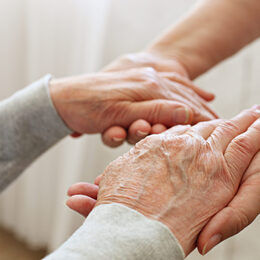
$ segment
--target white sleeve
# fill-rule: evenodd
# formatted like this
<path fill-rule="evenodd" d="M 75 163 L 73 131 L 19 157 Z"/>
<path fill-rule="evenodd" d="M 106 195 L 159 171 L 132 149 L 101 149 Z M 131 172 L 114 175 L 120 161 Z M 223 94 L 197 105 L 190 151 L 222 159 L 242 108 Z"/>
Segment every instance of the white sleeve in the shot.
<path fill-rule="evenodd" d="M 74 260 L 81 260 L 85 259 L 90 260 L 179 260 L 184 260 L 184 252 L 176 239 L 167 226 L 157 221 L 151 220 L 138 212 L 127 207 L 117 204 L 111 204 L 107 205 L 101 205 L 95 208 L 90 214 L 82 226 L 58 249 L 43 260 L 63 260 L 67 259 Z"/>

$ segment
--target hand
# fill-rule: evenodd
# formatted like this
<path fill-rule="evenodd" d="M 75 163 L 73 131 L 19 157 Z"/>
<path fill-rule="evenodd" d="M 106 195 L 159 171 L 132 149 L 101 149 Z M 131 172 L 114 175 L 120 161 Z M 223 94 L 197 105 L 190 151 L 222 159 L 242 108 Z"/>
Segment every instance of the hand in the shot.
<path fill-rule="evenodd" d="M 231 202 L 213 217 L 203 229 L 199 237 L 197 244 L 200 253 L 204 255 L 210 251 L 214 247 L 221 242 L 230 237 L 238 233 L 250 224 L 260 213 L 260 152 L 258 152 L 253 159 L 245 173 L 240 184 L 239 190 Z"/>
<path fill-rule="evenodd" d="M 149 67 L 155 69 L 157 72 L 172 73 L 172 81 L 177 84 L 175 90 L 176 93 L 182 95 L 186 102 L 190 107 L 195 109 L 194 124 L 198 122 L 217 118 L 217 115 L 208 106 L 205 101 L 210 101 L 214 99 L 214 95 L 203 90 L 197 87 L 190 81 L 185 68 L 175 59 L 171 57 L 163 56 L 151 51 L 126 55 L 120 58 L 105 68 L 105 71 L 113 72 L 137 68 Z M 150 134 L 158 134 L 166 130 L 168 128 L 162 124 L 152 125 L 144 120 L 140 120 L 132 124 L 128 130 L 118 126 L 113 127 L 107 130 L 103 135 L 103 142 L 108 145 L 114 147 L 119 146 L 126 139 L 130 144 L 134 144 Z"/>
<path fill-rule="evenodd" d="M 190 124 L 193 120 L 193 112 L 181 94 L 176 94 L 176 85 L 167 78 L 171 78 L 171 74 L 163 75 L 159 74 L 152 69 L 143 68 L 119 72 L 102 73 L 61 80 L 52 80 L 50 83 L 50 91 L 53 102 L 59 114 L 69 128 L 78 133 L 102 133 L 111 126 L 118 125 L 124 128 L 128 128 L 130 124 L 139 119 L 143 119 L 152 124 L 156 124 L 160 123 L 168 127 L 178 124 Z"/>
<path fill-rule="evenodd" d="M 101 179 L 97 205 L 108 203 L 121 203 L 138 211 L 148 217 L 162 222 L 169 227 L 179 241 L 187 255 L 194 249 L 199 233 L 216 213 L 221 211 L 232 199 L 236 193 L 243 175 L 251 161 L 260 148 L 260 112 L 256 107 L 241 113 L 236 117 L 228 121 L 218 120 L 200 123 L 194 126 L 179 126 L 171 129 L 162 134 L 150 136 L 139 143 L 125 155 L 112 162 L 106 169 Z M 75 207 L 77 200 L 73 195 L 68 201 L 68 206 L 72 201 Z M 70 189 L 70 193 L 78 194 L 75 187 Z M 82 194 L 86 194 L 83 183 L 82 188 Z"/>

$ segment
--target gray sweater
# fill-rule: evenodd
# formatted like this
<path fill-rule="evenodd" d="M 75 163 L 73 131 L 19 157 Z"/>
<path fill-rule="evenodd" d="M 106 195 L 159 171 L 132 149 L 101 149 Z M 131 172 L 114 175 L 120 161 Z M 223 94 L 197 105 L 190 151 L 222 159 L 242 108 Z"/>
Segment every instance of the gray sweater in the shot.
<path fill-rule="evenodd" d="M 182 249 L 178 242 L 168 228 L 159 222 L 149 219 L 136 211 L 119 204 L 112 204 L 98 206 L 93 210 L 84 223 L 62 246 L 44 260 L 52 260 L 69 259 L 73 260 L 90 259 L 107 259 L 111 260 L 116 259 L 138 259 L 142 260 L 165 259 L 180 260 L 184 259 L 184 254 Z M 49 75 L 0 103 L 0 192 L 16 178 L 28 166 L 39 156 L 52 146 L 71 132 L 65 125 L 57 113 L 52 103 L 48 90 Z"/>

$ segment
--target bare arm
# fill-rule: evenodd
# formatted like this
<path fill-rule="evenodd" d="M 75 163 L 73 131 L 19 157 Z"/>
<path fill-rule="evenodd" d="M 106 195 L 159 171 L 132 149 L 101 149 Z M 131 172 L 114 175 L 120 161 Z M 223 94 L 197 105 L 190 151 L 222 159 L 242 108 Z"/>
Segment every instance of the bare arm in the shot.
<path fill-rule="evenodd" d="M 157 39 L 149 48 L 150 51 L 158 52 L 161 55 L 179 60 L 187 70 L 191 80 L 205 72 L 221 61 L 236 53 L 242 48 L 260 36 L 260 0 L 201 0 L 197 6 L 185 17 L 175 25 L 167 32 Z"/>

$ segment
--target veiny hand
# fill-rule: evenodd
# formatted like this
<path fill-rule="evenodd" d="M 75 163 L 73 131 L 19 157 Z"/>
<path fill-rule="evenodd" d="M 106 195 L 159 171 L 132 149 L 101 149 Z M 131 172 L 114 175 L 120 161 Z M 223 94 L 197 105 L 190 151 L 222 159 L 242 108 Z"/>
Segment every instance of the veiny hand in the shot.
<path fill-rule="evenodd" d="M 185 104 L 189 105 L 193 110 L 195 114 L 193 123 L 214 119 L 218 116 L 210 109 L 205 101 L 210 101 L 214 99 L 214 95 L 203 90 L 197 87 L 189 80 L 188 75 L 184 67 L 175 59 L 169 57 L 163 56 L 151 51 L 144 52 L 125 55 L 109 65 L 104 71 L 113 72 L 137 68 L 149 67 L 154 69 L 158 72 L 169 73 L 172 75 L 170 79 L 175 83 L 175 91 L 177 95 L 182 95 L 185 101 Z M 130 144 L 134 144 L 150 134 L 157 134 L 164 131 L 168 128 L 161 124 L 152 125 L 144 120 L 140 120 L 133 123 L 128 130 L 118 126 L 115 126 L 107 130 L 103 135 L 103 142 L 108 145 L 114 147 L 118 146 L 126 139 Z"/>
<path fill-rule="evenodd" d="M 108 203 L 120 203 L 136 210 L 148 217 L 162 222 L 169 227 L 179 241 L 187 255 L 195 248 L 198 235 L 204 227 L 201 236 L 213 221 L 232 200 L 235 195 L 242 179 L 242 186 L 246 189 L 254 188 L 254 193 L 251 189 L 249 197 L 252 202 L 259 198 L 255 191 L 257 185 L 258 169 L 254 160 L 248 169 L 251 159 L 258 160 L 258 155 L 254 158 L 260 147 L 260 112 L 257 106 L 241 113 L 230 121 L 218 120 L 200 123 L 194 126 L 177 126 L 161 134 L 148 137 L 139 143 L 127 153 L 110 164 L 101 177 L 100 188 L 96 205 Z M 78 202 L 84 200 L 84 194 L 89 196 L 85 184 L 80 184 L 71 187 L 69 195 L 82 194 L 71 197 L 68 201 L 68 205 L 75 209 Z M 253 220 L 256 213 L 253 203 L 245 206 Z M 238 190 L 239 194 L 248 190 Z M 91 186 L 95 188 L 96 195 L 98 186 Z M 207 244 L 204 237 L 203 245 Z M 239 199 L 245 199 L 241 194 Z M 212 245 L 208 244 L 207 251 Z M 247 173 L 242 177 L 247 168 Z M 250 185 L 244 185 L 245 181 Z M 240 208 L 237 203 L 236 208 Z M 205 235 L 213 234 L 209 232 Z"/>
<path fill-rule="evenodd" d="M 102 133 L 111 126 L 117 125 L 126 128 L 136 120 L 143 119 L 152 124 L 156 124 L 160 123 L 168 127 L 178 124 L 190 124 L 193 120 L 193 112 L 181 94 L 176 94 L 176 85 L 167 78 L 171 78 L 171 73 L 161 75 L 152 69 L 143 68 L 119 72 L 101 73 L 61 80 L 52 80 L 50 83 L 50 91 L 53 102 L 59 114 L 66 124 L 74 131 L 80 133 Z M 208 116 L 213 116 L 207 111 Z"/>

